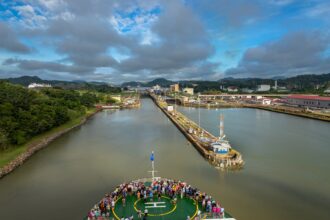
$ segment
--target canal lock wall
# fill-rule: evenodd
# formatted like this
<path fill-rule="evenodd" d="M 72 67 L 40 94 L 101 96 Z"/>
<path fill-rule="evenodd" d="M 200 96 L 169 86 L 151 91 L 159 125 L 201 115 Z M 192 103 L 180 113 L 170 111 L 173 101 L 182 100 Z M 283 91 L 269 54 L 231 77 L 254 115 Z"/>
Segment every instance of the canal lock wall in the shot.
<path fill-rule="evenodd" d="M 213 166 L 221 168 L 233 169 L 237 170 L 242 168 L 244 164 L 244 162 L 240 153 L 236 151 L 235 152 L 236 155 L 235 158 L 221 158 L 217 157 L 217 155 L 211 151 L 210 151 L 204 147 L 200 141 L 198 140 L 184 128 L 176 118 L 172 115 L 162 106 L 160 104 L 156 97 L 154 95 L 150 94 L 150 96 L 153 101 L 161 110 L 173 123 L 182 133 L 188 140 L 197 150 L 200 154 L 210 162 Z M 205 134 L 206 134 L 211 137 L 215 140 L 216 138 L 211 134 L 207 131 L 203 129 Z M 181 114 L 184 118 L 185 116 Z M 185 120 L 189 120 L 188 118 Z"/>

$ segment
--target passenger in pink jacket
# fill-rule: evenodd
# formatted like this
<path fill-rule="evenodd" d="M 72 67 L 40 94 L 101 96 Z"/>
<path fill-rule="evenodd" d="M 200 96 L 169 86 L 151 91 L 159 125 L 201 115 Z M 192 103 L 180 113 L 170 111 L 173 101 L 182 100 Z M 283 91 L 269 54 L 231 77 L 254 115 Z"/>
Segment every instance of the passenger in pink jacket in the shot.
<path fill-rule="evenodd" d="M 217 213 L 217 207 L 215 206 L 212 207 L 212 213 L 214 219 Z"/>
<path fill-rule="evenodd" d="M 221 217 L 221 208 L 222 207 L 218 206 L 216 208 L 216 215 L 217 217 Z"/>

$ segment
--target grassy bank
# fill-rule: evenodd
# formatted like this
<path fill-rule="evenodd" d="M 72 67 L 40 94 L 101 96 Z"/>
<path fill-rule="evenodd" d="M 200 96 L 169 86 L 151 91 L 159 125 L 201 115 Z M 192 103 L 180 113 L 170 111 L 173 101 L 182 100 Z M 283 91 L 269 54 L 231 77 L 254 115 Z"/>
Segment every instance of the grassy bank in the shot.
<path fill-rule="evenodd" d="M 39 135 L 35 136 L 32 138 L 26 143 L 20 146 L 13 146 L 8 149 L 4 151 L 0 151 L 0 169 L 13 160 L 18 156 L 26 151 L 28 148 L 37 144 L 57 133 L 66 129 L 73 127 L 77 125 L 94 113 L 97 111 L 95 108 L 91 108 L 93 109 L 88 109 L 85 114 L 78 117 L 69 121 L 66 123 L 58 127 L 52 129 Z"/>

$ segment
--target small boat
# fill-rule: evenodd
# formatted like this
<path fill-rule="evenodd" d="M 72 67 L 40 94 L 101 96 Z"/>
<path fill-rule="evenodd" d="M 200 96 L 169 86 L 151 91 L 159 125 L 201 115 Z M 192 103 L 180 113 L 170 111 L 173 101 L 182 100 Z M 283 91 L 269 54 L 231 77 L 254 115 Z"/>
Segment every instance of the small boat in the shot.
<path fill-rule="evenodd" d="M 220 115 L 220 127 L 219 125 L 220 130 L 220 134 L 218 140 L 210 144 L 210 146 L 213 152 L 217 154 L 224 155 L 228 154 L 230 152 L 231 148 L 231 146 L 227 140 L 225 140 L 224 127 L 223 119 L 223 115 Z"/>
<path fill-rule="evenodd" d="M 228 154 L 231 148 L 231 146 L 228 141 L 224 140 L 221 140 L 211 143 L 211 147 L 214 153 L 219 154 Z"/>

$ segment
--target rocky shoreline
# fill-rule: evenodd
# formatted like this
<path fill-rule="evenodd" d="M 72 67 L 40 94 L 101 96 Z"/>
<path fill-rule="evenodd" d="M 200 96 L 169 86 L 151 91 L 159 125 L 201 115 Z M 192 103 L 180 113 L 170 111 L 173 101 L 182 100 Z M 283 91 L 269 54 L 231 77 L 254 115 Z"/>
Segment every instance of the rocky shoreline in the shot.
<path fill-rule="evenodd" d="M 57 132 L 35 143 L 31 143 L 28 147 L 26 151 L 22 153 L 13 160 L 6 165 L 4 167 L 0 168 L 0 179 L 14 171 L 14 170 L 20 166 L 25 162 L 33 155 L 42 149 L 46 147 L 50 143 L 59 137 L 72 130 L 73 129 L 78 127 L 82 125 L 90 118 L 100 111 L 101 110 L 98 110 L 93 113 L 87 116 L 83 119 L 77 124 L 71 127 Z"/>

